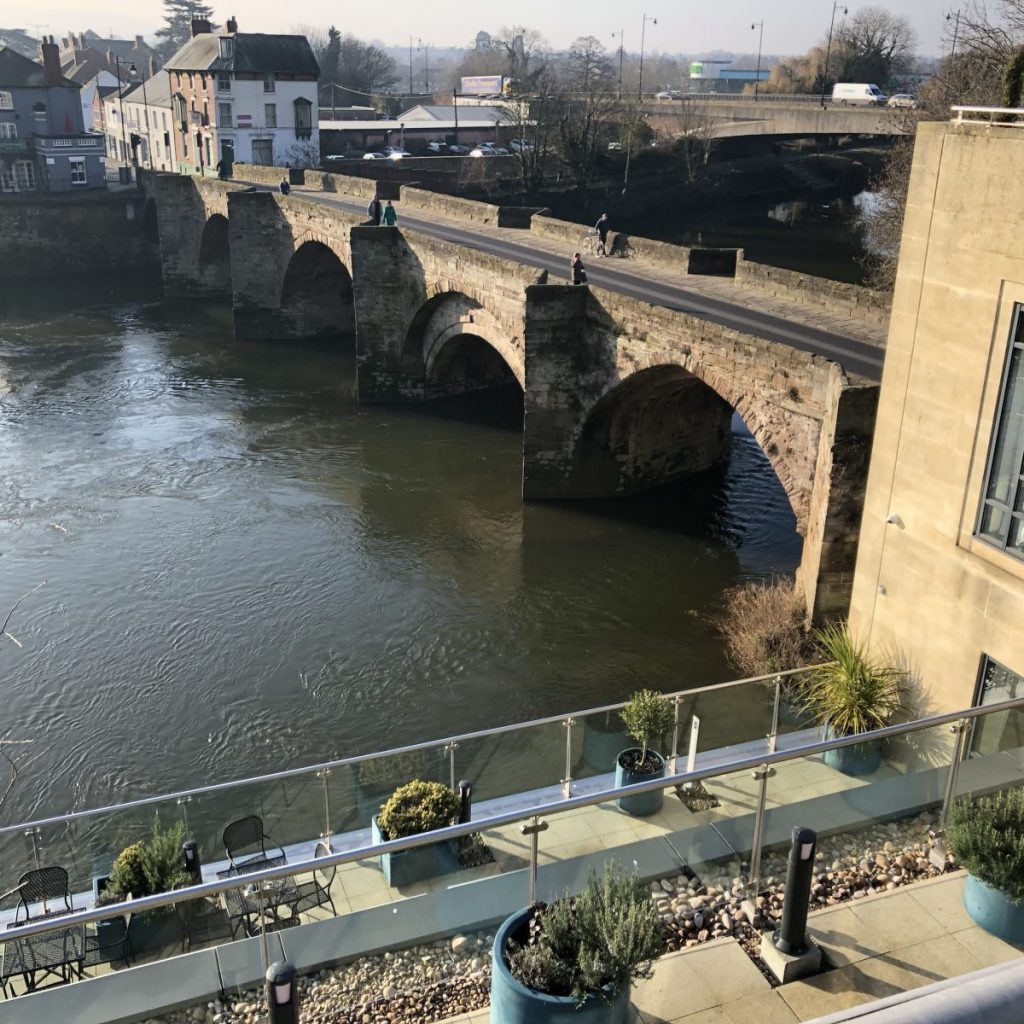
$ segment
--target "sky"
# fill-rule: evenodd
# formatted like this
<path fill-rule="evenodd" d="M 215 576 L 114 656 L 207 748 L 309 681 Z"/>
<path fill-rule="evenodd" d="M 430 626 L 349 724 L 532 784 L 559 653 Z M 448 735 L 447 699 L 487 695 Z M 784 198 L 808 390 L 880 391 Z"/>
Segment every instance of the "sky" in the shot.
<path fill-rule="evenodd" d="M 538 30 L 555 48 L 564 48 L 578 36 L 592 34 L 614 49 L 620 44 L 611 34 L 623 29 L 626 51 L 639 51 L 643 14 L 657 18 L 657 24 L 646 23 L 646 51 L 693 53 L 716 49 L 755 53 L 758 33 L 750 25 L 764 19 L 764 52 L 785 55 L 802 53 L 827 35 L 833 0 L 724 0 L 719 4 L 694 0 L 587 0 L 583 2 L 554 4 L 547 0 L 520 0 L 509 6 L 481 0 L 442 0 L 427 4 L 417 0 L 392 0 L 383 18 L 375 4 L 331 3 L 320 0 L 233 0 L 226 4 L 213 0 L 216 19 L 221 23 L 234 13 L 242 31 L 287 32 L 302 24 L 327 25 L 334 21 L 343 32 L 392 45 L 407 45 L 410 34 L 431 46 L 468 45 L 479 30 L 493 31 L 512 22 Z M 90 0 L 2 0 L 0 26 L 22 28 L 36 36 L 91 29 L 105 36 L 110 29 L 116 37 L 150 36 L 162 22 L 161 0 L 118 0 L 105 6 Z M 921 56 L 938 56 L 949 46 L 944 41 L 946 4 L 941 0 L 882 0 L 877 5 L 908 19 L 916 30 Z M 869 4 L 846 2 L 850 13 Z"/>

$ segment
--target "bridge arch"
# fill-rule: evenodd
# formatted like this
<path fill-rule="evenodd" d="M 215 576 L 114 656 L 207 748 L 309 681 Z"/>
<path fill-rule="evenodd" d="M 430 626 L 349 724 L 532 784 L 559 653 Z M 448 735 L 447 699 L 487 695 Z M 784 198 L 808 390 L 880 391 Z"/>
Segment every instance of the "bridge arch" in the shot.
<path fill-rule="evenodd" d="M 734 377 L 719 376 L 698 365 L 688 366 L 686 361 L 660 360 L 655 357 L 628 368 L 590 407 L 580 427 L 574 448 L 573 493 L 593 497 L 630 494 L 652 489 L 728 463 L 730 453 L 732 412 L 739 414 L 776 473 L 803 534 L 808 511 L 806 486 L 799 485 L 786 458 L 792 449 L 792 439 L 778 438 L 760 414 L 759 408 Z"/>
<path fill-rule="evenodd" d="M 408 367 L 422 367 L 425 397 L 429 398 L 446 397 L 505 386 L 514 381 L 523 389 L 525 382 L 525 370 L 522 352 L 496 317 L 486 309 L 479 298 L 462 291 L 440 291 L 431 296 L 414 315 L 406 335 L 402 358 Z"/>
<path fill-rule="evenodd" d="M 227 217 L 219 213 L 214 213 L 205 222 L 200 239 L 198 259 L 197 263 L 199 280 L 205 294 L 229 296 L 232 290 L 230 252 L 229 226 Z"/>
<path fill-rule="evenodd" d="M 328 243 L 316 239 L 307 239 L 298 245 L 288 262 L 281 285 L 280 309 L 287 317 L 295 333 L 301 336 L 318 337 L 354 332 L 355 327 L 352 278 L 344 262 Z"/>

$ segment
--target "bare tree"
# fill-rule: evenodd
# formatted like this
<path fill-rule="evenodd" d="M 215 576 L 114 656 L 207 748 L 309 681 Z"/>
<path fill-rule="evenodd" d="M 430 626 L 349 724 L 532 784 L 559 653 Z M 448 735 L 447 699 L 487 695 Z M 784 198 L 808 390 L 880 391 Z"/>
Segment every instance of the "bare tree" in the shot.
<path fill-rule="evenodd" d="M 714 123 L 706 105 L 701 105 L 698 100 L 685 99 L 675 107 L 673 115 L 663 123 L 670 125 L 670 133 L 673 139 L 671 154 L 680 161 L 685 183 L 691 183 L 695 181 L 710 158 L 715 142 Z"/>
<path fill-rule="evenodd" d="M 598 80 L 604 79 L 600 84 L 602 88 L 606 87 L 611 70 L 611 63 L 603 44 L 594 36 L 578 37 L 571 45 L 566 57 L 566 67 L 567 83 L 570 89 L 581 92 L 588 92 L 598 84 Z"/>
<path fill-rule="evenodd" d="M 911 62 L 916 44 L 916 37 L 912 26 L 906 18 L 894 15 L 882 7 L 864 7 L 842 23 L 836 29 L 830 65 L 839 81 L 887 82 L 896 74 L 907 69 Z"/>
<path fill-rule="evenodd" d="M 534 192 L 542 187 L 549 167 L 559 159 L 558 149 L 560 120 L 565 110 L 566 102 L 564 90 L 550 66 L 544 66 L 535 75 L 530 90 L 524 90 L 521 85 L 514 85 L 509 99 L 503 104 L 508 124 L 512 127 L 515 137 L 528 143 L 516 153 L 519 164 L 522 186 L 526 192 Z"/>

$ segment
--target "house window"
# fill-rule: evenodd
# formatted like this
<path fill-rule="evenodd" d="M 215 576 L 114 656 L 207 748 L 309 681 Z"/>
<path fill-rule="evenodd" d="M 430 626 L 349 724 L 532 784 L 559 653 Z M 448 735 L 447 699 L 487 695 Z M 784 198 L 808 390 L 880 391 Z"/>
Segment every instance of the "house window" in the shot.
<path fill-rule="evenodd" d="M 234 39 L 220 36 L 219 43 L 219 55 L 221 59 L 228 60 L 232 59 L 234 52 Z"/>
<path fill-rule="evenodd" d="M 272 139 L 252 139 L 252 155 L 253 163 L 257 165 L 271 166 L 273 162 Z"/>
<path fill-rule="evenodd" d="M 312 131 L 312 104 L 310 100 L 300 97 L 294 101 L 295 119 L 295 129 L 296 137 L 301 138 L 307 138 L 311 137 Z"/>
<path fill-rule="evenodd" d="M 12 92 L 0 90 L 0 110 L 13 110 L 14 107 Z"/>
<path fill-rule="evenodd" d="M 263 91 L 266 93 L 274 93 L 276 88 L 276 79 L 274 73 L 265 73 L 263 77 Z"/>
<path fill-rule="evenodd" d="M 218 103 L 218 126 L 224 128 L 228 128 L 232 127 L 232 105 L 229 103 Z"/>
<path fill-rule="evenodd" d="M 13 170 L 14 186 L 15 191 L 34 191 L 36 187 L 35 170 L 33 163 L 31 161 L 23 160 L 14 162 Z"/>
<path fill-rule="evenodd" d="M 183 130 L 187 120 L 187 110 L 184 97 L 180 94 L 176 94 L 173 98 L 174 118 Z"/>
<path fill-rule="evenodd" d="M 216 78 L 216 86 L 218 92 L 231 92 L 231 76 L 229 73 L 219 72 Z"/>
<path fill-rule="evenodd" d="M 81 157 L 71 157 L 69 161 L 71 186 L 82 186 L 87 185 L 86 163 L 86 159 Z"/>
<path fill-rule="evenodd" d="M 981 537 L 1017 557 L 1024 558 L 1024 306 L 1016 305 L 1001 385 L 995 428 L 990 445 L 982 503 L 977 529 Z"/>
<path fill-rule="evenodd" d="M 277 128 L 277 121 L 276 104 L 265 104 L 265 112 L 264 123 L 266 128 Z"/>
<path fill-rule="evenodd" d="M 45 125 L 47 120 L 47 109 L 45 103 L 38 102 L 33 104 L 33 117 L 36 122 Z"/>
<path fill-rule="evenodd" d="M 975 757 L 1024 746 L 1024 711 L 1013 709 L 974 719 L 970 740 L 969 755 Z M 982 659 L 974 706 L 987 706 L 1015 699 L 1024 695 L 1024 678 L 986 655 Z"/>
<path fill-rule="evenodd" d="M 17 139 L 17 125 L 12 122 L 0 122 L 0 139 Z"/>

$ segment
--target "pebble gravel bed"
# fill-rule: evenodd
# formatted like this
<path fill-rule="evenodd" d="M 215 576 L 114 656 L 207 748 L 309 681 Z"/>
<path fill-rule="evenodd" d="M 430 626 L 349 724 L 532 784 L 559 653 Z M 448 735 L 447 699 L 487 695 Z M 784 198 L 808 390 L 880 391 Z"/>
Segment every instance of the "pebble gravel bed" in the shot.
<path fill-rule="evenodd" d="M 492 932 L 484 931 L 360 959 L 301 978 L 302 1024 L 427 1024 L 483 1008 L 488 1004 Z M 705 871 L 704 878 L 683 874 L 651 883 L 651 894 L 662 918 L 668 950 L 679 950 L 725 936 L 734 937 L 768 976 L 757 955 L 762 931 L 774 929 L 781 917 L 788 850 L 767 852 L 764 858 L 762 894 L 743 905 L 747 895 L 741 877 Z M 937 875 L 954 866 L 949 858 L 934 850 L 929 834 L 938 817 L 928 812 L 901 821 L 879 824 L 863 831 L 821 838 L 816 849 L 816 872 L 812 882 L 811 911 L 864 898 Z M 233 1000 L 215 1001 L 150 1020 L 146 1024 L 255 1024 L 266 1020 L 261 991 L 252 990 Z"/>

